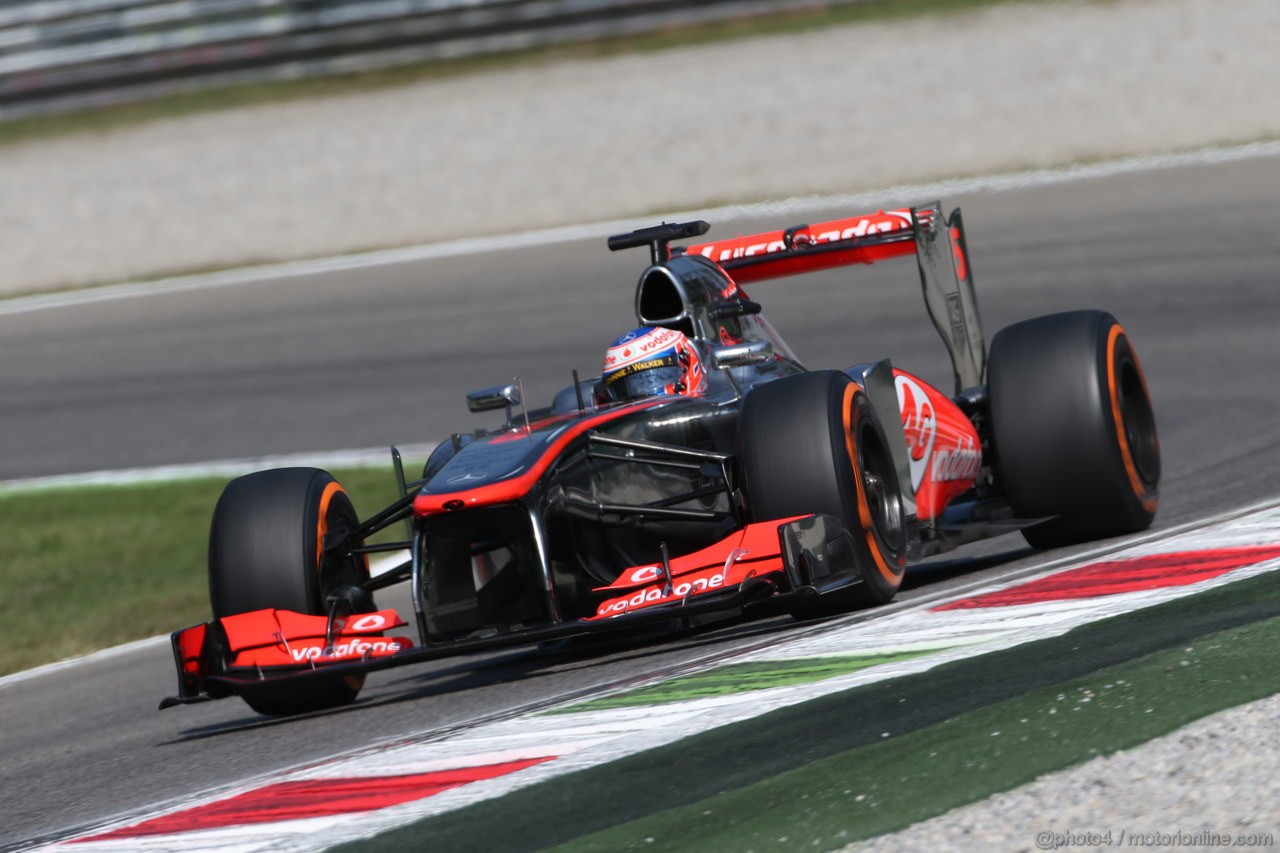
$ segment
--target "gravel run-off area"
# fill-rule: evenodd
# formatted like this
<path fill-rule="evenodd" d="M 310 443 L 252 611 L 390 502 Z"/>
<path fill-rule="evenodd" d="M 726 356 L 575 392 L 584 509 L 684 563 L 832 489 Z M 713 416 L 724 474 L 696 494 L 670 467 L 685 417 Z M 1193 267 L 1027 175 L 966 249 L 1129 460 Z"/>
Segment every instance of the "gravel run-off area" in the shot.
<path fill-rule="evenodd" d="M 1277 844 L 1235 845 L 1231 842 L 1261 835 L 1280 840 L 1277 804 L 1280 800 L 1276 769 L 1280 764 L 1280 699 L 1279 695 L 1210 716 L 1142 746 L 1093 759 L 1072 769 L 1044 776 L 1030 784 L 917 824 L 904 831 L 845 848 L 862 853 L 898 851 L 954 851 L 958 853 L 1047 849 L 1086 850 L 1141 847 L 1168 850 L 1276 849 Z"/>
<path fill-rule="evenodd" d="M 1006 5 L 951 16 L 897 21 L 608 58 L 545 63 L 337 97 L 232 109 L 91 134 L 0 147 L 0 295 L 402 245 L 805 194 L 867 190 L 905 183 L 1280 137 L 1280 88 L 1275 82 L 1280 3 L 1275 0 L 1127 0 Z"/>
<path fill-rule="evenodd" d="M 1275 0 L 1125 0 L 1003 6 L 956 16 L 885 23 L 595 60 L 555 62 L 327 99 L 242 108 L 0 148 L 0 294 L 127 280 L 182 271 L 291 259 L 771 198 L 873 189 L 892 185 L 1280 137 L 1280 86 L 1276 82 L 1280 3 Z M 1136 749 L 1100 758 L 870 843 L 875 850 L 1032 850 L 1040 832 L 1251 830 L 1279 834 L 1280 696 L 1211 717 Z"/>

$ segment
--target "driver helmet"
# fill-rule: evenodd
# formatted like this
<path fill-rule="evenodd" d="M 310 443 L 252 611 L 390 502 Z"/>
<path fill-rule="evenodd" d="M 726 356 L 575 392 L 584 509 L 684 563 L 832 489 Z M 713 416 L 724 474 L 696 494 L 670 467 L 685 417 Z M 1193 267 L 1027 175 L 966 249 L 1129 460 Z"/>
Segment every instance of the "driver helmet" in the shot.
<path fill-rule="evenodd" d="M 682 332 L 664 327 L 644 326 L 618 337 L 606 351 L 601 374 L 605 396 L 612 401 L 630 400 L 650 396 L 675 394 L 699 397 L 706 389 L 706 379 L 696 347 Z"/>

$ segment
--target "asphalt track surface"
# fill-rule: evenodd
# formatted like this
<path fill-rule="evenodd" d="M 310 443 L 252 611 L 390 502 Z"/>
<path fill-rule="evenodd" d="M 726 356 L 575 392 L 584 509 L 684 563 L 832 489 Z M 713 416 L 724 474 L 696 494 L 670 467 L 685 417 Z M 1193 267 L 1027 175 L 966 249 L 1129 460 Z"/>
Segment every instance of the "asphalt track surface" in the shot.
<path fill-rule="evenodd" d="M 632 325 L 632 288 L 645 257 L 636 252 L 609 255 L 600 239 L 343 274 L 166 295 L 0 317 L 0 478 L 433 439 L 469 425 L 463 393 L 522 373 L 531 398 L 544 398 L 568 381 L 570 368 L 591 373 L 607 341 Z M 1115 176 L 1049 187 L 943 199 L 963 207 L 986 333 L 1028 316 L 1082 307 L 1105 307 L 1124 321 L 1143 361 L 1157 412 L 1164 458 L 1160 529 L 1272 497 L 1280 470 L 1280 405 L 1273 390 L 1280 363 L 1280 242 L 1275 237 L 1280 157 Z M 402 734 L 456 727 L 798 630 L 781 619 L 668 640 L 589 649 L 515 650 L 376 674 L 354 708 L 286 721 L 267 721 L 233 700 L 158 713 L 154 704 L 174 687 L 168 650 L 155 648 L 1 687 L 0 776 L 4 781 L 0 847 L 25 841 Z M 923 310 L 913 264 L 903 261 L 750 288 L 775 324 L 809 366 L 840 366 L 884 356 L 947 387 L 945 354 Z M 1030 566 L 1071 551 L 1034 554 L 1013 538 L 983 543 L 911 571 L 902 600 Z M 796 223 L 771 221 L 714 222 L 713 236 Z M 930 200 L 885 198 L 886 205 Z"/>

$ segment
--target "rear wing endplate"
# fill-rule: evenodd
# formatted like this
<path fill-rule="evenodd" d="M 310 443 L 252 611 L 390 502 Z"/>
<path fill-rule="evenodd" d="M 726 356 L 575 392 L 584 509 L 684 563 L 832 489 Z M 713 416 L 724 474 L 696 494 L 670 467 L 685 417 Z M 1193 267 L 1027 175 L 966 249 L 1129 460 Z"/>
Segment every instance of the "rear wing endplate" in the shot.
<path fill-rule="evenodd" d="M 926 206 L 898 209 L 689 246 L 672 252 L 702 255 L 719 264 L 740 284 L 860 263 L 868 264 L 895 257 L 916 254 L 925 302 L 932 320 L 951 356 L 957 392 L 982 384 L 985 379 L 986 353 L 960 211 L 954 210 L 949 219 L 943 216 L 940 201 Z"/>
<path fill-rule="evenodd" d="M 931 318 L 950 354 L 956 381 L 955 394 L 984 383 L 986 369 L 986 352 L 960 210 L 955 208 L 949 219 L 944 220 L 940 203 L 914 209 L 914 239 L 924 298 Z"/>

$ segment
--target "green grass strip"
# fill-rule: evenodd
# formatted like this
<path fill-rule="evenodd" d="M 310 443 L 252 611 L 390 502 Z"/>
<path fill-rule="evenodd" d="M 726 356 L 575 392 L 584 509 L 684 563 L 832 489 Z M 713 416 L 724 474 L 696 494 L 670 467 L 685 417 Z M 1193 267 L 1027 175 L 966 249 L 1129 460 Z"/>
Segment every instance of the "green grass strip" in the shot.
<path fill-rule="evenodd" d="M 66 487 L 0 492 L 0 530 L 5 530 L 4 576 L 7 592 L 0 599 L 0 675 L 170 631 L 210 618 L 206 561 L 209 525 L 214 506 L 228 478 L 201 479 L 133 485 Z M 358 511 L 367 515 L 393 500 L 396 491 L 390 465 L 383 469 L 356 469 L 334 472 L 352 496 Z"/>
<path fill-rule="evenodd" d="M 929 671 L 833 694 L 526 788 L 336 849 L 388 853 L 432 848 L 455 851 L 538 850 L 565 843 L 570 850 L 683 849 L 829 849 L 895 829 L 1100 754 L 1132 746 L 1211 713 L 1280 691 L 1280 671 L 1270 654 L 1280 636 L 1280 582 L 1269 574 L 1075 629 L 1065 635 L 942 665 Z"/>
<path fill-rule="evenodd" d="M 1280 692 L 1280 676 L 1274 667 L 1260 673 L 1259 650 L 1274 649 L 1280 640 L 1280 618 L 1264 622 L 1203 637 L 1188 647 L 1169 650 L 977 710 L 915 732 L 842 753 L 749 786 L 588 836 L 557 848 L 566 851 L 615 851 L 636 849 L 789 851 L 838 849 L 851 842 L 891 832 L 1088 759 L 1138 745 L 1210 713 Z"/>
<path fill-rule="evenodd" d="M 853 673 L 872 666 L 909 660 L 942 650 L 935 648 L 866 655 L 852 655 L 728 664 L 706 671 L 591 700 L 550 712 L 554 714 L 575 713 L 613 708 L 646 706 L 728 695 L 820 681 Z"/>

